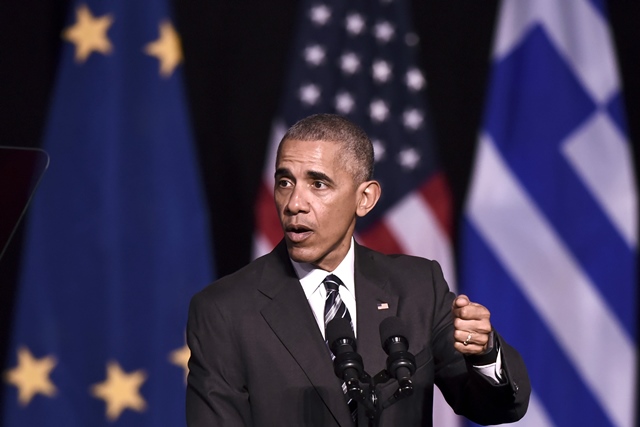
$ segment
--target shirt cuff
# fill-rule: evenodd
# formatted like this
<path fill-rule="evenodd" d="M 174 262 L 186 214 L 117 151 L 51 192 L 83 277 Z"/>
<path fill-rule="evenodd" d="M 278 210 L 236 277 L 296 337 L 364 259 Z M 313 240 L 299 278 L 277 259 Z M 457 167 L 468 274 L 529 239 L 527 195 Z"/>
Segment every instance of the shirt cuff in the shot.
<path fill-rule="evenodd" d="M 486 364 L 474 364 L 472 365 L 474 369 L 483 375 L 492 379 L 498 384 L 502 382 L 502 369 L 501 352 L 498 348 L 496 354 L 495 362 Z M 490 353 L 479 357 L 489 356 L 492 353 Z"/>

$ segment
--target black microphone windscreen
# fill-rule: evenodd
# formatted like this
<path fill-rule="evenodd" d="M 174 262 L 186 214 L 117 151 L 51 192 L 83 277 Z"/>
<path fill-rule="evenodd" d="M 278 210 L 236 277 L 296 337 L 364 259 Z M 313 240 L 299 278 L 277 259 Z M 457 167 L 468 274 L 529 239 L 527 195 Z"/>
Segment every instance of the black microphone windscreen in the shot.
<path fill-rule="evenodd" d="M 406 329 L 403 321 L 398 317 L 387 317 L 380 323 L 379 328 L 381 344 L 384 348 L 385 343 L 389 338 L 393 337 L 404 336 Z"/>
<path fill-rule="evenodd" d="M 337 317 L 339 318 L 335 318 L 328 323 L 326 330 L 326 338 L 330 346 L 337 340 L 344 338 L 349 338 L 355 341 L 355 336 L 353 331 L 351 325 L 350 321 L 341 317 Z"/>

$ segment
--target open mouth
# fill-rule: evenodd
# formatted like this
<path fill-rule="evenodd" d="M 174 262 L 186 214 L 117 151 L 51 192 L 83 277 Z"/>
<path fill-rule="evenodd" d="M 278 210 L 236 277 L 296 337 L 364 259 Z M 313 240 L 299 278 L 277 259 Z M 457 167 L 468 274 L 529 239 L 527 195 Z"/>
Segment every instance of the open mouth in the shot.
<path fill-rule="evenodd" d="M 289 241 L 296 243 L 302 242 L 306 239 L 312 234 L 312 230 L 307 227 L 299 225 L 286 226 L 285 233 Z"/>

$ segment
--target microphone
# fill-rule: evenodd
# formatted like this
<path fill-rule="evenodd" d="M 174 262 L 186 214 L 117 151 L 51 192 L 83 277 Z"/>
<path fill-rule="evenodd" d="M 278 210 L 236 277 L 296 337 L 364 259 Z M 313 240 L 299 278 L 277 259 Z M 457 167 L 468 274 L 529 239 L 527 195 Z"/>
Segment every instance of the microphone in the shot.
<path fill-rule="evenodd" d="M 402 394 L 411 394 L 413 390 L 413 385 L 410 378 L 415 372 L 416 368 L 414 355 L 408 352 L 409 342 L 402 331 L 406 329 L 404 324 L 400 318 L 396 317 L 388 317 L 383 320 L 379 327 L 382 347 L 388 356 L 387 361 L 387 369 L 391 376 L 398 380 L 399 390 Z"/>
<path fill-rule="evenodd" d="M 357 352 L 355 337 L 349 320 L 339 317 L 329 321 L 326 330 L 326 336 L 331 350 L 335 356 L 334 363 L 334 371 L 336 375 L 344 381 L 350 394 L 352 390 L 357 393 L 361 393 L 359 382 L 359 378 L 363 376 L 364 370 L 362 358 Z"/>

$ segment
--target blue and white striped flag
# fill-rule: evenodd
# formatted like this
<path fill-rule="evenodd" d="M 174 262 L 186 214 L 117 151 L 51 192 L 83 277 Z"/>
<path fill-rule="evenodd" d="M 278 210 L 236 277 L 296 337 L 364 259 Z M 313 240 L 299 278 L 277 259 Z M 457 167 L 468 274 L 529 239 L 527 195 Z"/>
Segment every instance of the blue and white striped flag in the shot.
<path fill-rule="evenodd" d="M 503 2 L 494 48 L 492 74 L 463 229 L 461 288 L 490 308 L 494 325 L 523 354 L 534 387 L 529 412 L 519 425 L 537 426 L 631 426 L 634 422 L 636 379 L 636 317 L 637 194 L 611 33 L 603 0 L 515 0 Z"/>

